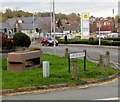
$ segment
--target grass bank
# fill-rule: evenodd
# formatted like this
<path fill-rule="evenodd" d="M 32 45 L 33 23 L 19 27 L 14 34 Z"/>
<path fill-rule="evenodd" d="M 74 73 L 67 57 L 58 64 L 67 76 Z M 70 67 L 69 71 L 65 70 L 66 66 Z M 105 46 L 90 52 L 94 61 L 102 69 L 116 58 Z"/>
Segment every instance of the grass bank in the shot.
<path fill-rule="evenodd" d="M 43 59 L 43 61 L 49 61 L 50 63 L 50 78 L 43 78 L 42 75 L 42 67 L 37 68 L 32 70 L 28 70 L 20 72 L 9 72 L 5 69 L 7 69 L 7 66 L 6 59 L 2 59 L 2 88 L 5 89 L 10 89 L 23 87 L 38 86 L 44 85 L 57 84 L 71 83 L 78 82 L 82 82 L 84 81 L 97 79 L 106 77 L 114 74 L 118 71 L 110 67 L 105 67 L 105 71 L 104 73 L 100 73 L 100 67 L 95 63 L 88 61 L 87 62 L 87 72 L 84 72 L 83 69 L 83 60 L 81 59 L 78 60 L 79 72 L 79 79 L 77 80 L 72 80 L 72 78 L 71 74 L 68 73 L 68 59 L 64 57 L 61 57 L 53 55 L 44 54 Z"/>

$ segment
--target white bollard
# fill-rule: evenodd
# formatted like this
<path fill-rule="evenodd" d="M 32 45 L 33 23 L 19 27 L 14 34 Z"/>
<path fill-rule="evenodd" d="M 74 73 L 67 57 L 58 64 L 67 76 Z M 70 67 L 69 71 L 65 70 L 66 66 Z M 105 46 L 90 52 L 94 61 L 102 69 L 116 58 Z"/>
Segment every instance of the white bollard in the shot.
<path fill-rule="evenodd" d="M 50 70 L 49 66 L 49 62 L 48 61 L 44 61 L 43 64 L 43 77 L 49 77 L 50 75 L 50 71 L 48 70 Z"/>

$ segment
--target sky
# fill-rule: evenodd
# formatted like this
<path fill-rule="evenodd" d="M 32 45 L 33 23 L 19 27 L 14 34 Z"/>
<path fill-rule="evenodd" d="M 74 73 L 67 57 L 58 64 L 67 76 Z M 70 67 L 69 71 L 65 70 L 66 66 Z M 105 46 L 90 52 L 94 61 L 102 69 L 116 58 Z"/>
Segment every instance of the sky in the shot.
<path fill-rule="evenodd" d="M 73 13 L 78 13 L 80 14 L 84 12 L 89 12 L 90 16 L 101 17 L 108 17 L 108 16 L 112 17 L 116 15 L 118 15 L 118 1 L 120 1 L 120 0 L 54 0 L 55 2 L 55 13 L 62 13 L 69 14 L 75 12 Z M 50 2 L 54 1 L 52 0 L 34 0 L 34 3 L 33 0 L 2 0 L 1 5 L 0 11 L 3 11 L 7 8 L 11 8 L 13 10 L 17 9 L 19 10 L 23 10 L 29 12 L 50 12 L 51 10 L 51 4 Z M 113 12 L 113 8 L 114 10 L 114 15 Z"/>

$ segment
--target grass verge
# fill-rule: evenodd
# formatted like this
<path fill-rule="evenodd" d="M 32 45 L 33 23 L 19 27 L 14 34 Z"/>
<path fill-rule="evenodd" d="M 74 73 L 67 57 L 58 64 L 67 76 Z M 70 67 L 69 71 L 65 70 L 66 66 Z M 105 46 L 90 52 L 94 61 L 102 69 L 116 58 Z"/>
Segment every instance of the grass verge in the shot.
<path fill-rule="evenodd" d="M 1 59 L 0 61 L 2 61 L 2 89 L 13 89 L 23 87 L 39 86 L 43 85 L 60 84 L 68 83 L 81 82 L 91 80 L 107 77 L 107 76 L 112 75 L 118 72 L 114 69 L 110 67 L 105 67 L 105 72 L 103 73 L 100 72 L 100 67 L 95 63 L 88 61 L 87 62 L 87 72 L 84 72 L 83 69 L 83 61 L 82 59 L 78 59 L 79 73 L 79 79 L 77 80 L 72 80 L 72 75 L 68 73 L 68 59 L 65 57 L 61 57 L 53 55 L 44 54 L 43 57 L 43 61 L 49 61 L 50 63 L 50 77 L 48 78 L 43 78 L 42 73 L 42 67 L 37 68 L 32 70 L 28 70 L 20 72 L 9 72 L 5 69 L 7 69 L 7 65 L 6 61 L 8 60 L 4 59 Z"/>

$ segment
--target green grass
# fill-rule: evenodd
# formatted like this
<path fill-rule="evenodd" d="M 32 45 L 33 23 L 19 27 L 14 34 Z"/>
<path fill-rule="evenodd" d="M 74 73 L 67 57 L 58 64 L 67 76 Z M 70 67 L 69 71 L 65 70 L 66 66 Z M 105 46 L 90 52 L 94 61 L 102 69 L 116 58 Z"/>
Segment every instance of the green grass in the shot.
<path fill-rule="evenodd" d="M 2 59 L 2 88 L 5 89 L 10 89 L 23 87 L 38 86 L 44 85 L 57 84 L 71 83 L 78 82 L 82 82 L 88 80 L 92 80 L 109 76 L 110 75 L 114 74 L 118 71 L 114 69 L 109 67 L 110 68 L 105 67 L 105 71 L 104 73 L 100 73 L 100 67 L 95 63 L 88 61 L 87 62 L 87 72 L 84 72 L 83 69 L 83 60 L 79 59 L 78 61 L 79 71 L 79 79 L 77 80 L 72 80 L 71 72 L 69 75 L 68 70 L 68 59 L 64 57 L 61 57 L 52 55 L 44 54 L 43 57 L 43 61 L 49 61 L 50 63 L 50 78 L 43 78 L 42 75 L 42 67 L 31 70 L 28 70 L 20 72 L 9 72 L 5 69 L 7 69 L 7 66 L 6 59 Z M 92 71 L 91 73 L 88 71 Z"/>

